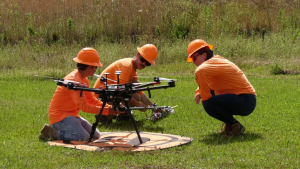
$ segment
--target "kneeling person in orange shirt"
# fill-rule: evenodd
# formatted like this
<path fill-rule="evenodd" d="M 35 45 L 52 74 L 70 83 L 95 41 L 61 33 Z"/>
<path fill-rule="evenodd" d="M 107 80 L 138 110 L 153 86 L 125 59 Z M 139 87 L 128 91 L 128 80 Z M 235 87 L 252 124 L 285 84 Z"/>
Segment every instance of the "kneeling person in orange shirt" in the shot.
<path fill-rule="evenodd" d="M 121 71 L 121 74 L 119 76 L 119 84 L 132 83 L 139 83 L 136 70 L 138 69 L 141 70 L 148 66 L 155 65 L 155 60 L 157 56 L 157 51 L 156 47 L 152 44 L 147 44 L 139 48 L 137 48 L 138 52 L 136 54 L 133 58 L 126 58 L 118 60 L 114 62 L 105 69 L 100 75 L 105 77 L 104 73 L 109 73 L 107 82 L 109 84 L 116 84 L 118 79 L 116 74 L 115 76 L 115 71 Z M 133 94 L 133 96 L 129 102 L 129 107 L 143 107 L 152 106 L 153 104 L 145 94 L 141 90 L 141 92 Z M 100 118 L 100 122 L 105 123 L 103 124 L 111 123 L 114 116 L 106 116 L 102 115 Z M 94 88 L 98 88 L 102 85 L 99 77 L 94 85 Z M 129 114 L 127 114 L 131 112 L 126 112 L 121 115 L 123 119 L 129 119 Z M 99 97 L 99 96 L 95 94 L 95 97 Z M 141 110 L 144 111 L 146 110 Z"/>
<path fill-rule="evenodd" d="M 43 140 L 54 139 L 69 141 L 86 141 L 89 139 L 92 127 L 92 126 L 88 121 L 83 118 L 79 116 L 79 110 L 85 112 L 94 114 L 98 114 L 103 105 L 101 101 L 94 97 L 92 93 L 90 92 L 83 91 L 81 96 L 81 90 L 70 90 L 63 86 L 58 86 L 55 92 L 50 104 L 48 113 L 49 121 L 52 126 L 45 124 L 41 132 L 39 138 Z M 70 80 L 82 83 L 89 88 L 89 81 L 87 77 L 93 75 L 98 67 L 102 67 L 98 53 L 95 49 L 91 48 L 83 48 L 73 60 L 77 63 L 77 68 L 79 69 L 74 70 L 63 79 Z M 103 112 L 104 113 L 108 114 L 110 105 L 105 105 Z M 94 134 L 93 138 L 96 139 L 100 138 L 100 134 L 98 130 Z"/>

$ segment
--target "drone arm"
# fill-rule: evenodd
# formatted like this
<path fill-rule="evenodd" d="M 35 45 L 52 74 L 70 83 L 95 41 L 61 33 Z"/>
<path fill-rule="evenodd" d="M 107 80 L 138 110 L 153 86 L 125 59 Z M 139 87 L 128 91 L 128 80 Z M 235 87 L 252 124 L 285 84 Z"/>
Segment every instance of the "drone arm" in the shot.
<path fill-rule="evenodd" d="M 148 90 L 146 91 L 150 90 L 161 89 L 165 89 L 169 87 L 175 87 L 175 85 L 161 85 L 163 86 L 158 86 L 143 88 L 139 88 L 133 87 L 133 91 L 135 92 L 144 91 Z"/>

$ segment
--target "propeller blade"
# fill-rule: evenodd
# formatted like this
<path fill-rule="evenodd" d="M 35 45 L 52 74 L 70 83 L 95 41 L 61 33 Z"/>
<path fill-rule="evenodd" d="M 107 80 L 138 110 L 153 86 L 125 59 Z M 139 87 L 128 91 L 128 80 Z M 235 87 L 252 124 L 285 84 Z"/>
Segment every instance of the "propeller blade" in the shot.
<path fill-rule="evenodd" d="M 157 77 L 161 80 L 172 81 L 177 81 L 177 79 L 170 79 L 161 77 Z"/>
<path fill-rule="evenodd" d="M 39 77 L 48 78 L 54 80 L 54 81 L 64 83 L 64 84 L 71 83 L 82 85 L 86 85 L 86 83 L 79 82 L 70 80 L 68 80 L 57 78 L 45 76 L 35 75 L 35 76 Z"/>
<path fill-rule="evenodd" d="M 106 79 L 106 77 L 104 76 L 99 75 L 95 74 L 94 75 L 95 77 L 100 78 L 102 77 Z M 117 81 L 107 78 L 107 80 L 117 83 Z"/>
<path fill-rule="evenodd" d="M 36 75 L 34 76 L 40 77 L 47 78 L 55 80 L 59 80 L 59 78 L 50 77 L 46 76 Z"/>
<path fill-rule="evenodd" d="M 137 77 L 146 78 L 150 78 L 154 79 L 155 78 L 160 80 L 161 81 L 177 81 L 177 79 L 172 79 L 161 77 L 154 77 L 140 76 L 134 76 Z"/>

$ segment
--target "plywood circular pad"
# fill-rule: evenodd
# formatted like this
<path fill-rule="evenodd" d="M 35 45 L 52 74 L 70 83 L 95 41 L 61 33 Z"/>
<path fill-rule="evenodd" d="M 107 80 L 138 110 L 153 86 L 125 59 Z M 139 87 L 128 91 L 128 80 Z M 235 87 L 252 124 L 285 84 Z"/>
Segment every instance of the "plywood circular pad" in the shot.
<path fill-rule="evenodd" d="M 137 132 L 106 132 L 101 134 L 101 138 L 97 140 L 94 140 L 90 143 L 86 141 L 76 141 L 66 142 L 61 140 L 49 141 L 46 143 L 51 146 L 60 146 L 77 149 L 91 151 L 107 151 L 111 150 L 128 151 L 147 151 L 151 150 L 164 149 L 177 146 L 183 145 L 191 142 L 193 139 L 187 137 L 176 135 L 160 133 L 140 132 L 140 135 L 142 139 L 143 143 L 141 145 L 136 133 Z"/>

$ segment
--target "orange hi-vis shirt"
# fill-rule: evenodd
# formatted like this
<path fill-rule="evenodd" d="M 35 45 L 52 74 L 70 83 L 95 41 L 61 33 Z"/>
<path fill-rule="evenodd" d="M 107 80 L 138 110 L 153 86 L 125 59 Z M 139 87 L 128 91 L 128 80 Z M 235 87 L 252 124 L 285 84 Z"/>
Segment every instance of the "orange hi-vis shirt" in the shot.
<path fill-rule="evenodd" d="M 62 86 L 58 86 L 50 103 L 48 114 L 50 124 L 53 124 L 58 122 L 69 116 L 79 117 L 79 110 L 81 110 L 88 113 L 97 114 L 100 112 L 101 107 L 103 104 L 102 102 L 93 96 L 92 92 L 88 92 L 84 91 L 83 90 L 81 98 L 80 96 L 81 90 L 76 90 L 78 91 L 67 89 L 66 87 Z M 88 87 L 89 86 L 89 82 L 88 78 L 86 78 L 82 79 L 81 75 L 78 70 L 74 70 L 64 78 L 66 80 L 70 80 L 83 83 Z M 107 107 L 103 110 L 103 114 L 104 112 L 108 113 L 108 107 L 110 106 L 104 106 Z"/>
<path fill-rule="evenodd" d="M 116 74 L 115 76 L 115 72 L 117 71 L 121 71 L 121 73 L 119 76 L 119 82 L 120 84 L 131 83 L 134 79 L 138 80 L 137 73 L 133 65 L 133 59 L 131 58 L 123 58 L 125 59 L 121 59 L 114 62 L 105 69 L 100 75 L 105 77 L 107 76 L 103 74 L 105 73 L 109 73 L 109 75 L 107 75 L 108 81 L 107 79 L 107 84 L 117 84 L 118 79 Z M 98 78 L 95 83 L 94 86 L 94 88 L 98 88 L 104 85 L 100 82 L 100 78 Z M 140 96 L 143 92 L 139 92 Z M 99 96 L 97 95 L 93 94 L 97 97 Z"/>
<path fill-rule="evenodd" d="M 195 72 L 195 77 L 198 87 L 195 93 L 195 97 L 200 94 L 202 102 L 212 97 L 211 90 L 214 90 L 215 95 L 228 94 L 237 94 L 235 95 L 244 94 L 252 94 L 256 95 L 255 90 L 248 80 L 244 74 L 235 64 L 224 58 L 218 55 L 215 55 L 210 59 L 204 62 L 198 66 Z"/>

